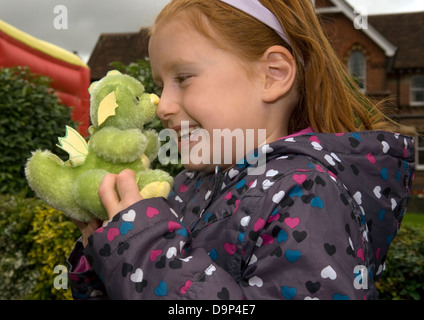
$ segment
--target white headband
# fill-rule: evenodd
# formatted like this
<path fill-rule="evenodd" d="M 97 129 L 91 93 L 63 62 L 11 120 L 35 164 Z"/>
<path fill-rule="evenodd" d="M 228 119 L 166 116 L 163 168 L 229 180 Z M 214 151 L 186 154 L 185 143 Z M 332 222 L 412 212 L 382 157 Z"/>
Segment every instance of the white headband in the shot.
<path fill-rule="evenodd" d="M 232 6 L 248 14 L 257 19 L 275 31 L 287 44 L 291 46 L 291 44 L 287 36 L 280 23 L 276 17 L 269 9 L 264 6 L 257 0 L 220 0 L 220 1 Z"/>

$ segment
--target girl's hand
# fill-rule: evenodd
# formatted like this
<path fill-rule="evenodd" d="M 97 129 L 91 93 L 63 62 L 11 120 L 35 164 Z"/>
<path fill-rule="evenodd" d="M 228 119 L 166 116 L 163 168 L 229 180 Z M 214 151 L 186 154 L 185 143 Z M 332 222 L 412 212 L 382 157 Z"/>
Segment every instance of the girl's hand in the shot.
<path fill-rule="evenodd" d="M 105 176 L 100 185 L 98 193 L 101 201 L 107 212 L 109 219 L 111 219 L 117 214 L 123 210 L 144 199 L 140 194 L 135 177 L 135 173 L 131 170 L 127 169 L 117 175 L 113 174 L 109 174 Z"/>
<path fill-rule="evenodd" d="M 77 226 L 80 231 L 82 235 L 82 242 L 84 247 L 86 247 L 88 243 L 88 238 L 98 229 L 102 226 L 102 221 L 97 219 L 95 219 L 87 223 L 75 220 L 76 219 L 71 219 L 76 226 Z"/>

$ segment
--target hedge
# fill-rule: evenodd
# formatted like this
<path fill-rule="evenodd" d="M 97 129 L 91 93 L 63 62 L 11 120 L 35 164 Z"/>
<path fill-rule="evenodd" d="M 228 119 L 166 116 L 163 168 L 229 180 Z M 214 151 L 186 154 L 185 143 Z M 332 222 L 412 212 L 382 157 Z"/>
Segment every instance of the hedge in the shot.
<path fill-rule="evenodd" d="M 36 199 L 26 198 L 22 195 L 0 195 L 0 300 L 11 299 L 43 300 L 60 299 L 71 299 L 70 289 L 66 290 L 60 288 L 56 289 L 53 284 L 55 279 L 60 273 L 55 274 L 53 269 L 57 266 L 66 266 L 66 259 L 80 234 L 74 224 L 60 212 L 49 207 Z"/>

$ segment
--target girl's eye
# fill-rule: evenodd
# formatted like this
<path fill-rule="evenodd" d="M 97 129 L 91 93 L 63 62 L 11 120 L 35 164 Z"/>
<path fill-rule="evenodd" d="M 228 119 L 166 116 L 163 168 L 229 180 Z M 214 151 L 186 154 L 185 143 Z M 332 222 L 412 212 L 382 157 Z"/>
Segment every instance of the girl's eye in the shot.
<path fill-rule="evenodd" d="M 182 83 L 183 83 L 187 80 L 191 78 L 191 76 L 189 75 L 181 75 L 179 76 L 178 76 L 175 78 L 177 82 L 181 84 Z"/>

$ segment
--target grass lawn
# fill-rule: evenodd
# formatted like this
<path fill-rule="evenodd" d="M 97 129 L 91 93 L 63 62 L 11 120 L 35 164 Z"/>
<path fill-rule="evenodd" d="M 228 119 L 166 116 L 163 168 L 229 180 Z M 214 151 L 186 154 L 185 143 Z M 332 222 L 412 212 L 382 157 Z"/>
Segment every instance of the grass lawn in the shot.
<path fill-rule="evenodd" d="M 407 212 L 404 217 L 403 222 L 409 225 L 424 227 L 424 214 L 411 213 Z"/>

